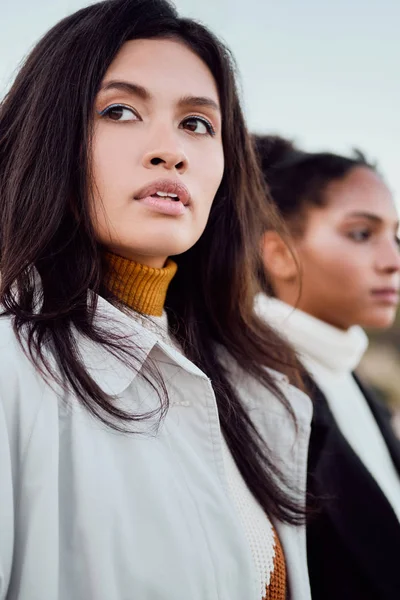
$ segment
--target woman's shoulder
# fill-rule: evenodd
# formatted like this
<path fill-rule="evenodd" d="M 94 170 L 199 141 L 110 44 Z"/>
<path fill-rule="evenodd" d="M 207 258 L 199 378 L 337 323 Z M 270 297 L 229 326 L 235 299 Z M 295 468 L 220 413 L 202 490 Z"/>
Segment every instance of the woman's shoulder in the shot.
<path fill-rule="evenodd" d="M 39 409 L 47 384 L 33 364 L 20 343 L 14 330 L 13 319 L 7 316 L 0 316 L 0 405 L 9 427 L 23 424 L 34 419 Z"/>
<path fill-rule="evenodd" d="M 19 353 L 23 354 L 22 348 L 18 341 L 13 324 L 13 317 L 2 315 L 0 317 L 0 373 L 9 369 L 12 365 L 16 367 L 19 358 L 22 358 Z"/>
<path fill-rule="evenodd" d="M 1 315 L 0 318 L 0 375 L 12 374 L 19 371 L 21 367 L 27 366 L 30 362 L 26 354 L 14 328 L 14 322 L 13 317 Z"/>

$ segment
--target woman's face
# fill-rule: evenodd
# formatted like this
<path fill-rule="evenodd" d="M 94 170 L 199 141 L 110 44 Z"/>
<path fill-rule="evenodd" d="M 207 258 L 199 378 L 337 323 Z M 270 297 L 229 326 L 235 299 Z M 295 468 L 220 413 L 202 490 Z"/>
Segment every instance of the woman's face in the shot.
<path fill-rule="evenodd" d="M 302 269 L 302 287 L 299 308 L 335 326 L 346 329 L 356 324 L 366 327 L 387 327 L 393 323 L 399 299 L 400 273 L 400 261 L 399 246 L 397 237 L 398 217 L 391 193 L 377 174 L 365 167 L 356 167 L 340 180 L 331 182 L 326 189 L 326 206 L 310 209 L 307 216 L 306 230 L 303 236 L 295 245 Z"/>
<path fill-rule="evenodd" d="M 144 39 L 126 42 L 107 71 L 96 99 L 94 132 L 92 152 L 93 194 L 93 220 L 98 239 L 109 250 L 132 260 L 158 268 L 163 266 L 168 256 L 183 253 L 196 243 L 205 229 L 212 203 L 221 181 L 224 169 L 224 158 L 221 134 L 221 117 L 218 92 L 213 76 L 202 60 L 181 42 L 164 39 Z"/>

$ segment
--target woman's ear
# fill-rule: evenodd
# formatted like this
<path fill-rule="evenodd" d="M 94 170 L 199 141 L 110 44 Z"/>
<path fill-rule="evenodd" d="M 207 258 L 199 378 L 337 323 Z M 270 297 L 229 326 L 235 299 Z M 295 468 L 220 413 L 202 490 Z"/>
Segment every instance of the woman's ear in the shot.
<path fill-rule="evenodd" d="M 266 231 L 263 237 L 261 247 L 263 264 L 266 272 L 272 281 L 279 283 L 292 281 L 298 277 L 298 265 L 295 253 L 294 248 L 289 248 L 288 243 L 275 231 Z"/>

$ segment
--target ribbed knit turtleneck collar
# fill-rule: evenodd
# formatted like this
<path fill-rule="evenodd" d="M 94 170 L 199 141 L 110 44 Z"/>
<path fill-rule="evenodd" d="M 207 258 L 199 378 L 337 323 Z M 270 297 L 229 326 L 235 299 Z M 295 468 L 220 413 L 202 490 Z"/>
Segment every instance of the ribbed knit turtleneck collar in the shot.
<path fill-rule="evenodd" d="M 161 269 L 153 268 L 132 261 L 114 254 L 108 253 L 107 260 L 109 267 L 109 273 L 105 284 L 112 294 L 127 306 L 139 313 L 150 316 L 161 316 L 163 312 L 168 287 L 174 276 L 177 270 L 177 264 L 169 258 L 165 267 Z"/>
<path fill-rule="evenodd" d="M 332 326 L 275 298 L 270 298 L 261 294 L 256 300 L 256 309 L 260 316 L 284 336 L 297 351 L 301 359 L 309 359 L 324 366 L 332 371 L 341 372 L 352 372 L 359 364 L 368 346 L 368 339 L 364 331 L 356 325 L 345 331 Z"/>

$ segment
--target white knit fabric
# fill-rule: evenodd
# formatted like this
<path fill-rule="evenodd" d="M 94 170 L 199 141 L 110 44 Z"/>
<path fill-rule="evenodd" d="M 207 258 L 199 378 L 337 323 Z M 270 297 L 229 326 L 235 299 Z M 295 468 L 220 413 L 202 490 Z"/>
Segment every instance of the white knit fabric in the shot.
<path fill-rule="evenodd" d="M 275 543 L 273 527 L 262 508 L 250 492 L 239 471 L 224 439 L 222 445 L 225 469 L 230 493 L 247 538 L 256 568 L 258 579 L 257 583 L 260 599 L 265 597 L 266 588 L 270 583 L 272 574 L 274 569 Z"/>
<path fill-rule="evenodd" d="M 248 488 L 234 460 L 225 440 L 221 434 L 224 465 L 230 495 L 245 533 L 254 562 L 257 579 L 256 583 L 260 599 L 265 598 L 266 588 L 270 583 L 274 568 L 275 548 L 274 530 L 269 519 Z M 179 349 L 178 344 L 168 335 L 168 322 L 165 312 L 162 317 L 141 317 L 142 324 L 160 336 L 163 341 Z"/>
<path fill-rule="evenodd" d="M 383 437 L 365 398 L 353 377 L 352 372 L 358 365 L 368 345 L 367 336 L 361 328 L 353 327 L 346 331 L 340 330 L 278 300 L 261 296 L 258 300 L 259 313 L 288 340 L 298 352 L 299 357 L 325 396 L 340 430 L 382 490 L 400 521 L 400 480 Z"/>

